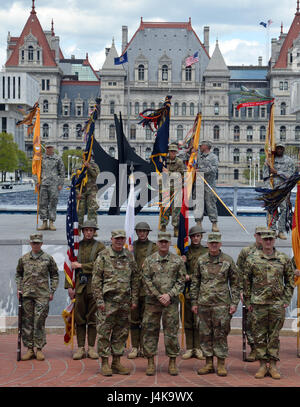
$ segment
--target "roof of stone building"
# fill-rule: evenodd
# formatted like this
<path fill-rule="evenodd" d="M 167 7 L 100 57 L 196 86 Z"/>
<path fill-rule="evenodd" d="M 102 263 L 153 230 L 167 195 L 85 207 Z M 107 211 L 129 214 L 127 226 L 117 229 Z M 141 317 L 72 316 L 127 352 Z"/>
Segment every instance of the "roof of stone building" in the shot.
<path fill-rule="evenodd" d="M 104 63 L 101 70 L 100 69 L 100 73 L 105 74 L 105 73 L 113 71 L 114 73 L 118 72 L 119 73 L 124 73 L 125 75 L 125 70 L 123 66 L 123 64 L 117 65 L 114 64 L 114 59 L 118 57 L 119 56 L 115 46 L 114 39 L 110 48 L 107 55 Z"/>
<path fill-rule="evenodd" d="M 216 44 L 215 49 L 211 58 L 208 64 L 204 73 L 205 76 L 216 76 L 214 77 L 223 76 L 229 76 L 230 74 L 229 70 L 226 64 L 222 54 L 219 47 L 218 41 L 216 41 Z"/>
<path fill-rule="evenodd" d="M 288 56 L 289 49 L 293 46 L 293 43 L 295 39 L 299 36 L 300 30 L 300 22 L 299 1 L 297 4 L 297 10 L 293 21 L 288 33 L 285 38 L 282 46 L 277 60 L 274 66 L 274 68 L 284 69 L 287 68 Z"/>
<path fill-rule="evenodd" d="M 83 117 L 87 118 L 89 115 L 89 108 L 90 102 L 95 101 L 100 94 L 100 87 L 99 82 L 94 82 L 66 81 L 62 81 L 60 95 L 58 105 L 58 115 L 60 118 L 63 117 L 62 110 L 63 99 L 67 98 L 70 102 L 70 114 L 68 117 L 76 118 L 76 100 L 82 100 L 83 104 L 83 116 L 77 119 L 79 119 Z"/>
<path fill-rule="evenodd" d="M 11 37 L 15 40 L 15 44 L 9 48 L 12 49 L 12 53 L 6 63 L 6 67 L 15 66 L 19 66 L 19 49 L 24 43 L 24 38 L 31 33 L 38 41 L 39 45 L 43 50 L 43 66 L 54 67 L 58 66 L 56 65 L 54 51 L 50 47 L 44 32 L 42 28 L 38 18 L 36 14 L 35 7 L 33 6 L 29 17 L 24 27 L 20 37 Z"/>
<path fill-rule="evenodd" d="M 99 81 L 99 76 L 93 68 L 88 59 L 88 54 L 86 54 L 86 59 L 78 59 L 74 58 L 68 59 L 62 59 L 59 61 L 59 65 L 63 71 L 64 75 L 77 77 L 77 81 Z"/>

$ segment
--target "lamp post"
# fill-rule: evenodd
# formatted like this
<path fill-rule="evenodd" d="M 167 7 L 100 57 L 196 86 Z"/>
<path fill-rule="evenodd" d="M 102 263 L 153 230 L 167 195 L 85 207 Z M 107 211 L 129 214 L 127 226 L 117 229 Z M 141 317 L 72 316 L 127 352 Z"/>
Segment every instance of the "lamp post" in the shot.
<path fill-rule="evenodd" d="M 70 160 L 69 159 L 73 157 L 69 155 L 68 155 L 67 159 L 68 157 L 68 171 L 67 169 L 68 175 L 68 180 L 70 180 Z"/>
<path fill-rule="evenodd" d="M 251 188 L 252 184 L 252 159 L 253 158 L 249 157 L 249 165 L 250 163 L 249 167 L 250 169 L 249 176 L 249 185 Z"/>

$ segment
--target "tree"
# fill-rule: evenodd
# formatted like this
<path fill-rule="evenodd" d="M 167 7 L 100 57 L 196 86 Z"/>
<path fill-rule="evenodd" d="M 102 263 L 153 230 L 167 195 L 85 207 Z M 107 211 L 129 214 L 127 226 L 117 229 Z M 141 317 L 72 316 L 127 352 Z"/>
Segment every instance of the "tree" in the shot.
<path fill-rule="evenodd" d="M 17 152 L 18 148 L 16 143 L 14 142 L 13 135 L 2 132 L 0 135 L 0 170 L 2 173 L 2 181 L 6 181 L 6 172 L 12 172 L 16 170 L 18 166 L 18 159 Z"/>
<path fill-rule="evenodd" d="M 22 172 L 29 173 L 31 173 L 32 167 L 32 161 L 29 159 L 24 151 L 18 149 L 17 152 L 18 163 L 17 168 L 17 174 L 16 178 L 20 179 L 21 177 L 22 179 Z"/>

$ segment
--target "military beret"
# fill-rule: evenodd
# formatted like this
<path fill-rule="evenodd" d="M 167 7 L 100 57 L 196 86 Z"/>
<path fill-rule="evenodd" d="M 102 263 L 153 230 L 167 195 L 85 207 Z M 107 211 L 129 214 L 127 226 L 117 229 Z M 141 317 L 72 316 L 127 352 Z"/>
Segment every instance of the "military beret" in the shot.
<path fill-rule="evenodd" d="M 284 144 L 280 142 L 279 142 L 275 144 L 275 148 L 280 147 L 281 147 L 285 148 L 285 144 Z"/>
<path fill-rule="evenodd" d="M 168 150 L 171 151 L 178 151 L 178 147 L 175 143 L 171 143 L 170 145 L 169 143 Z"/>
<path fill-rule="evenodd" d="M 205 233 L 205 232 L 202 228 L 202 227 L 198 225 L 194 225 L 196 226 L 191 227 L 189 231 L 189 236 L 193 236 L 192 235 L 200 233 L 201 234 Z"/>
<path fill-rule="evenodd" d="M 94 222 L 96 221 L 91 220 L 87 220 L 85 221 L 84 221 L 81 227 L 81 229 L 88 228 L 94 228 L 96 230 L 100 229 L 98 228 L 96 223 Z"/>
<path fill-rule="evenodd" d="M 261 237 L 262 239 L 267 238 L 271 238 L 275 239 L 276 237 L 276 232 L 270 229 L 266 231 L 262 233 L 261 232 Z"/>
<path fill-rule="evenodd" d="M 152 230 L 147 222 L 140 222 L 136 224 L 135 229 L 136 230 L 145 230 L 150 231 Z"/>
<path fill-rule="evenodd" d="M 210 242 L 221 242 L 221 233 L 217 233 L 216 232 L 208 234 L 207 239 L 208 244 Z"/>
<path fill-rule="evenodd" d="M 41 234 L 34 234 L 30 235 L 30 242 L 34 242 L 41 243 L 43 242 L 43 235 Z"/>
<path fill-rule="evenodd" d="M 167 232 L 159 232 L 158 235 L 157 241 L 163 241 L 163 240 L 171 242 L 171 234 Z"/>
<path fill-rule="evenodd" d="M 117 238 L 121 237 L 126 238 L 126 234 L 125 230 L 113 230 L 111 233 L 111 237 L 113 238 Z"/>
<path fill-rule="evenodd" d="M 46 148 L 50 147 L 54 147 L 54 143 L 49 142 L 48 141 L 45 145 Z"/>
<path fill-rule="evenodd" d="M 202 145 L 206 145 L 211 148 L 212 147 L 212 143 L 210 141 L 206 140 L 202 140 L 200 143 L 200 147 Z"/>
<path fill-rule="evenodd" d="M 255 229 L 255 233 L 260 233 L 260 234 L 264 232 L 267 232 L 268 230 L 269 229 L 265 226 L 257 226 Z"/>

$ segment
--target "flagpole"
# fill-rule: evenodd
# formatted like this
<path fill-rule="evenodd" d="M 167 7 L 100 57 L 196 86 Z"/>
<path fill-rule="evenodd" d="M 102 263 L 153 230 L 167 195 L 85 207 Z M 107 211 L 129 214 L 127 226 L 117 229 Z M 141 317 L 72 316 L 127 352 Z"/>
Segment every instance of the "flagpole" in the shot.
<path fill-rule="evenodd" d="M 129 140 L 130 138 L 130 103 L 130 80 L 129 76 L 130 72 L 129 67 L 129 63 L 127 60 L 127 84 L 128 88 L 127 93 L 128 93 L 127 108 L 127 136 Z"/>
<path fill-rule="evenodd" d="M 201 106 L 201 95 L 202 79 L 202 73 L 201 64 L 202 60 L 201 53 L 199 50 L 199 102 L 198 111 L 200 114 L 202 109 Z"/>

